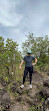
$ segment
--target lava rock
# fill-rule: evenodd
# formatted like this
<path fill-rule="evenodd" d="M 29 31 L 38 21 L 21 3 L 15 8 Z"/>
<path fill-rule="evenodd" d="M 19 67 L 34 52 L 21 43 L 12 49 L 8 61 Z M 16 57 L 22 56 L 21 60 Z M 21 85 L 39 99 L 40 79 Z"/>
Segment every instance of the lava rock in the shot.
<path fill-rule="evenodd" d="M 16 92 L 17 90 L 18 85 L 15 83 L 13 83 L 13 86 L 11 88 L 12 92 Z"/>
<path fill-rule="evenodd" d="M 0 78 L 0 81 L 3 86 L 4 87 L 5 87 L 7 83 L 5 81 L 3 78 Z"/>
<path fill-rule="evenodd" d="M 20 99 L 23 97 L 19 96 L 16 98 L 16 102 L 17 100 L 18 102 L 22 100 Z"/>
<path fill-rule="evenodd" d="M 1 106 L 0 107 L 0 111 L 2 111 Z"/>
<path fill-rule="evenodd" d="M 23 93 L 23 89 L 19 88 L 17 89 L 17 93 L 19 93 L 21 95 Z"/>
<path fill-rule="evenodd" d="M 1 104 L 4 108 L 5 109 L 9 109 L 11 103 L 10 98 L 8 93 L 7 93 L 3 94 L 3 95 L 1 99 Z"/>
<path fill-rule="evenodd" d="M 42 97 L 47 98 L 49 97 L 49 88 L 47 87 L 43 87 L 39 93 L 39 95 L 40 93 Z"/>
<path fill-rule="evenodd" d="M 11 88 L 12 92 L 16 92 L 17 90 L 15 86 L 12 86 Z"/>
<path fill-rule="evenodd" d="M 26 97 L 26 102 L 30 105 L 36 105 L 37 104 L 36 101 L 33 100 L 33 99 Z"/>
<path fill-rule="evenodd" d="M 0 89 L 0 95 L 2 95 L 7 92 L 6 89 Z"/>
<path fill-rule="evenodd" d="M 49 110 L 49 98 L 48 98 L 44 101 L 43 106 L 43 111 L 49 111 L 48 108 Z"/>
<path fill-rule="evenodd" d="M 49 80 L 45 80 L 43 83 L 45 87 L 46 85 L 49 89 Z"/>

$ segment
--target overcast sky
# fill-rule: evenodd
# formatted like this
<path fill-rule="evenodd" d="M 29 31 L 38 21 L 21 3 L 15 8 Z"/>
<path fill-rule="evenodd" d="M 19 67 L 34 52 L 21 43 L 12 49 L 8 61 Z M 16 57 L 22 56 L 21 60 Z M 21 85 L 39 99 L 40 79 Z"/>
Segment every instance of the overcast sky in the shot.
<path fill-rule="evenodd" d="M 34 35 L 38 36 L 42 36 L 49 35 L 49 0 L 0 0 L 0 36 L 3 36 L 6 42 L 7 37 L 8 38 L 10 38 L 17 42 L 19 44 L 19 48 L 20 52 L 22 50 L 21 47 L 22 41 L 23 43 L 26 39 L 26 36 L 24 35 L 28 35 L 28 32 L 34 33 Z"/>

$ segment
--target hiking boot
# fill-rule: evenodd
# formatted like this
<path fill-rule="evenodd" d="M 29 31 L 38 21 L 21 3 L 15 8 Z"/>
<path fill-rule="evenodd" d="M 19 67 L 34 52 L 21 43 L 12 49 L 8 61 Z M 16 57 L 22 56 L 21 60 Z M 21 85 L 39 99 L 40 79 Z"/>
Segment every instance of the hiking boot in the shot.
<path fill-rule="evenodd" d="M 32 85 L 30 83 L 29 88 L 32 89 Z"/>
<path fill-rule="evenodd" d="M 19 87 L 23 89 L 24 87 L 24 85 L 22 85 Z"/>

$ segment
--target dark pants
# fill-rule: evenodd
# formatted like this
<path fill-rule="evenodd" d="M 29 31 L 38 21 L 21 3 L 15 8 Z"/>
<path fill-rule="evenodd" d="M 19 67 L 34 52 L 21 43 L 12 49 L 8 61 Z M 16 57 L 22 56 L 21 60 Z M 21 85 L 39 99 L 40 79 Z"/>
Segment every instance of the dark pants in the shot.
<path fill-rule="evenodd" d="M 32 76 L 33 70 L 33 66 L 29 67 L 25 67 L 23 79 L 23 84 L 24 84 L 26 76 L 27 76 L 28 72 L 29 72 L 30 81 L 30 85 L 32 81 Z"/>

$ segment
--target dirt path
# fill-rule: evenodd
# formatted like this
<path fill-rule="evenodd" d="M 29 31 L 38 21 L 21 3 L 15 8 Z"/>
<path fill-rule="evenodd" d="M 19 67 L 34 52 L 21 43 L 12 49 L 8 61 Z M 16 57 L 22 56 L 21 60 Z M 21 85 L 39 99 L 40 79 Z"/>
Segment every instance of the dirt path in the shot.
<path fill-rule="evenodd" d="M 39 104 L 41 104 L 39 98 L 37 100 L 36 95 L 39 95 L 39 92 L 42 88 L 43 87 L 43 81 L 48 79 L 49 80 L 49 76 L 43 74 L 43 75 L 36 72 L 34 72 L 32 77 L 32 89 L 31 90 L 29 89 L 29 80 L 28 81 L 26 80 L 25 86 L 23 90 L 18 87 L 18 88 L 15 87 L 15 90 L 14 90 L 15 92 L 12 93 L 15 93 L 17 96 L 15 98 L 14 102 L 10 105 L 10 109 L 8 111 L 37 111 L 37 109 L 36 110 L 30 109 L 32 106 L 37 104 L 37 107 Z M 7 92 L 5 91 L 5 94 L 4 94 L 4 91 L 3 88 L 1 89 L 2 92 L 1 92 L 1 94 L 3 93 L 3 96 L 2 97 L 4 99 L 7 97 L 9 102 L 9 100 Z M 0 89 L 2 87 L 2 85 L 0 85 Z M 43 110 L 39 110 L 39 111 L 43 111 Z M 48 88 L 48 91 L 49 91 L 49 88 Z M 5 103 L 6 103 L 6 100 L 5 100 Z M 48 109 L 46 111 L 48 111 Z M 46 87 L 45 87 L 46 90 Z M 48 86 L 49 87 L 49 86 Z M 3 91 L 2 90 L 3 90 Z M 48 93 L 49 94 L 49 93 Z M 12 96 L 12 95 L 11 95 Z M 34 107 L 33 107 L 34 108 Z"/>
<path fill-rule="evenodd" d="M 32 97 L 33 99 L 36 94 L 37 92 L 38 94 L 39 90 L 38 88 L 40 87 L 40 89 L 43 84 L 43 82 L 46 78 L 47 81 L 48 77 L 47 75 L 45 79 L 44 75 L 43 77 L 42 74 L 38 74 L 36 71 L 33 75 L 32 80 L 32 90 L 29 90 L 28 84 L 26 82 L 25 88 L 23 90 L 24 92 L 21 96 L 21 103 L 19 102 L 15 102 L 17 103 L 12 106 L 11 107 L 10 111 L 30 111 L 29 108 L 30 106 L 28 105 L 31 104 L 32 104 L 33 100 L 32 102 Z M 19 89 L 18 93 L 20 91 L 21 92 Z M 29 99 L 28 97 L 29 95 Z M 29 103 L 29 104 L 28 104 L 28 103 Z"/>

